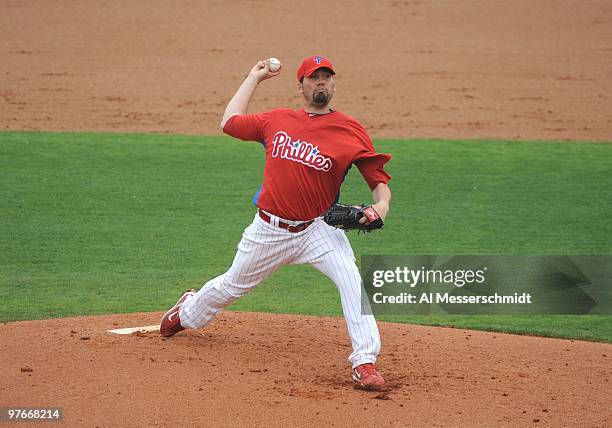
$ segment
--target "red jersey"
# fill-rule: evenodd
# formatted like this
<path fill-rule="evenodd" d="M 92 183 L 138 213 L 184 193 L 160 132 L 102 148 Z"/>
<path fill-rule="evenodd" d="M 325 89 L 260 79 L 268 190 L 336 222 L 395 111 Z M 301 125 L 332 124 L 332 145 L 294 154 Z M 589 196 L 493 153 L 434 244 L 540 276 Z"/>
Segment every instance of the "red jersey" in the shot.
<path fill-rule="evenodd" d="M 372 190 L 380 183 L 387 183 L 391 177 L 384 171 L 384 164 L 391 159 L 391 155 L 375 153 L 371 140 L 364 128 L 354 119 L 343 113 L 336 111 L 321 115 L 312 115 L 303 110 L 276 109 L 271 111 L 259 114 L 233 116 L 226 123 L 223 130 L 228 135 L 244 140 L 261 142 L 265 146 L 266 156 L 263 184 L 256 205 L 269 213 L 288 220 L 310 220 L 323 214 L 337 199 L 342 182 L 352 164 L 356 165 Z"/>

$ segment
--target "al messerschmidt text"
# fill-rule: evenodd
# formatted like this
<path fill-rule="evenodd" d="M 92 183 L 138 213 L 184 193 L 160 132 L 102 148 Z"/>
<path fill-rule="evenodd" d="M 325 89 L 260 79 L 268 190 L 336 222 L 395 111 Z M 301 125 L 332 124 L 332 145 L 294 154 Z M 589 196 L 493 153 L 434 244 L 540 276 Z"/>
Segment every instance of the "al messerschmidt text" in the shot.
<path fill-rule="evenodd" d="M 395 295 L 385 295 L 382 293 L 374 293 L 372 297 L 373 303 L 378 304 L 430 304 L 434 303 L 439 304 L 531 304 L 532 301 L 530 293 L 515 293 L 512 295 L 503 295 L 496 293 L 484 296 L 480 295 L 465 296 L 467 295 L 454 296 L 449 293 L 422 293 L 418 299 L 416 294 L 410 293 L 402 293 Z"/>

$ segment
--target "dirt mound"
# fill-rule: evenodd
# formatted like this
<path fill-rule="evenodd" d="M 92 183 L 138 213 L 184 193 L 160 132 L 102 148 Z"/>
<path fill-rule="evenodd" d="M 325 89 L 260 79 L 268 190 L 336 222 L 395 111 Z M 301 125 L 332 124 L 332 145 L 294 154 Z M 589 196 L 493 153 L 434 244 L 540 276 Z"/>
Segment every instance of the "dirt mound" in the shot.
<path fill-rule="evenodd" d="M 527 425 L 536 423 L 546 426 L 604 426 L 612 417 L 608 401 L 610 387 L 612 346 L 607 344 L 508 335 L 452 329 L 381 323 L 383 349 L 378 363 L 391 388 L 383 394 L 353 389 L 347 357 L 351 349 L 343 319 L 264 314 L 223 312 L 207 329 L 186 331 L 166 340 L 154 332 L 123 336 L 106 333 L 108 329 L 156 324 L 162 313 L 154 313 L 18 322 L 0 325 L 0 370 L 4 375 L 0 390 L 0 406 L 62 406 L 68 426 L 167 426 L 171 424 L 198 426 L 456 426 Z"/>

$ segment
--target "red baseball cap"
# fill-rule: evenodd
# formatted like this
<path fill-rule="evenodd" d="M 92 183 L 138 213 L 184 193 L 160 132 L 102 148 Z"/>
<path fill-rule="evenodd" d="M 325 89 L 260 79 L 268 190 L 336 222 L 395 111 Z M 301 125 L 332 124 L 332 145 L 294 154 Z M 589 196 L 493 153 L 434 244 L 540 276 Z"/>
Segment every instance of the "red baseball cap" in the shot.
<path fill-rule="evenodd" d="M 300 82 L 305 76 L 310 76 L 317 70 L 321 68 L 325 68 L 329 69 L 332 75 L 336 74 L 333 68 L 332 64 L 327 58 L 317 55 L 305 58 L 297 71 L 297 77 Z"/>

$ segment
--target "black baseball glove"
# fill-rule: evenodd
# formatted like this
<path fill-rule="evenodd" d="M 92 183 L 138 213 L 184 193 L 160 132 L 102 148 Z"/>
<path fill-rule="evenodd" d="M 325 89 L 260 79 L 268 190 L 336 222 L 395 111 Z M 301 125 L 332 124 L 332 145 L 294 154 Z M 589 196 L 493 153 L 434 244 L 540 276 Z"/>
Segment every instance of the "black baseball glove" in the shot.
<path fill-rule="evenodd" d="M 383 221 L 371 205 L 354 206 L 339 204 L 333 204 L 324 215 L 324 221 L 331 226 L 345 230 L 356 230 L 366 232 L 370 232 L 381 228 L 385 225 Z M 362 217 L 366 217 L 368 221 L 367 225 L 359 222 Z"/>

